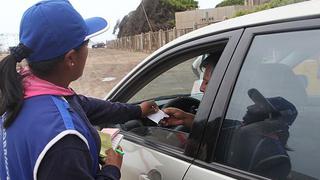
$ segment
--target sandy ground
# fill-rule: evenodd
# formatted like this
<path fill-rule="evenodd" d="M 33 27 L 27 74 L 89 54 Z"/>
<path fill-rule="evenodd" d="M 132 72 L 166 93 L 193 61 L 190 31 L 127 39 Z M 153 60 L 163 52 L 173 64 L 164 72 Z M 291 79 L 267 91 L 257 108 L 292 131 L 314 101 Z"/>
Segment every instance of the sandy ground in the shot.
<path fill-rule="evenodd" d="M 83 76 L 76 81 L 71 84 L 71 87 L 79 94 L 100 98 L 104 98 L 107 94 L 129 71 L 146 57 L 150 54 L 145 53 L 119 50 L 109 49 L 101 48 L 103 49 L 89 49 L 89 53 L 88 57 L 84 71 Z M 5 55 L 0 55 L 1 60 Z"/>
<path fill-rule="evenodd" d="M 71 86 L 77 93 L 93 97 L 104 98 L 111 89 L 129 72 L 140 62 L 150 54 L 138 52 L 126 51 L 110 49 L 90 49 L 89 54 L 83 75 L 81 78 L 71 84 Z"/>

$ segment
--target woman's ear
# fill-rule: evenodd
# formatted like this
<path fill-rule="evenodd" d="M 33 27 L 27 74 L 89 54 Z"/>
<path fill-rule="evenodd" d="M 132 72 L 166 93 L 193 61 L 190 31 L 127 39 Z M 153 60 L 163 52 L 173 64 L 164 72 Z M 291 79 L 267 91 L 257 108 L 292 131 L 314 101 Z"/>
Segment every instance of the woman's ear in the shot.
<path fill-rule="evenodd" d="M 71 51 L 70 49 L 70 51 L 66 53 L 65 58 L 65 62 L 68 68 L 71 69 L 75 67 L 76 66 L 77 58 L 77 51 L 76 51 L 72 49 Z"/>

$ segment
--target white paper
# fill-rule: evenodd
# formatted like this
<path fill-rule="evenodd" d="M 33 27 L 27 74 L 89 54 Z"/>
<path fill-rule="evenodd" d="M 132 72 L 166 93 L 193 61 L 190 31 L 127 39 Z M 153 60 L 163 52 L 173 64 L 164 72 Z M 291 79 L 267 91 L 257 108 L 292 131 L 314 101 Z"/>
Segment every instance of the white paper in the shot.
<path fill-rule="evenodd" d="M 159 111 L 155 113 L 148 116 L 147 117 L 156 123 L 159 123 L 159 121 L 166 117 L 169 117 L 169 115 L 168 115 L 161 110 L 157 110 Z"/>
<path fill-rule="evenodd" d="M 112 147 L 114 150 L 119 146 L 120 142 L 123 138 L 124 136 L 121 134 L 117 134 L 112 140 Z"/>

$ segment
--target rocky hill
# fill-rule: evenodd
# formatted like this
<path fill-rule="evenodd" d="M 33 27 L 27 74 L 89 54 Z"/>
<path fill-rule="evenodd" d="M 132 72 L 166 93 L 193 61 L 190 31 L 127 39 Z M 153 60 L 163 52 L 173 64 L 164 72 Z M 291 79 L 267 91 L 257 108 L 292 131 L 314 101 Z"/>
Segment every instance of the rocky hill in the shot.
<path fill-rule="evenodd" d="M 193 0 L 143 0 L 136 10 L 131 12 L 126 16 L 116 26 L 118 29 L 118 37 L 134 35 L 151 31 L 157 31 L 161 29 L 170 29 L 174 27 L 175 23 L 174 21 L 175 17 L 175 12 L 190 10 L 194 9 L 198 7 L 198 2 Z M 149 21 L 148 24 L 147 17 Z"/>

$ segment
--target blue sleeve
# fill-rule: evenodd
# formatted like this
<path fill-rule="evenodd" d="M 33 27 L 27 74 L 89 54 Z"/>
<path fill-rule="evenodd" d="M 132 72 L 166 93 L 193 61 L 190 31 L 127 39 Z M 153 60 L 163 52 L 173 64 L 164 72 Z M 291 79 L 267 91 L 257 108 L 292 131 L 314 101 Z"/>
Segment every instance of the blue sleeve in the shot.
<path fill-rule="evenodd" d="M 140 106 L 123 103 L 121 103 L 106 101 L 98 99 L 86 97 L 81 95 L 79 95 L 80 103 L 88 118 L 93 125 L 96 125 L 104 123 L 123 123 L 129 121 L 127 120 L 137 119 L 141 117 L 141 110 Z"/>
<path fill-rule="evenodd" d="M 91 172 L 92 164 L 93 163 L 87 146 L 81 139 L 74 135 L 67 135 L 56 143 L 46 154 L 40 164 L 37 176 L 39 180 L 57 180 L 55 179 L 64 180 L 68 180 L 72 179 L 81 180 L 120 180 L 121 175 L 120 171 L 117 167 L 110 165 L 105 166 L 94 175 L 93 176 Z"/>

